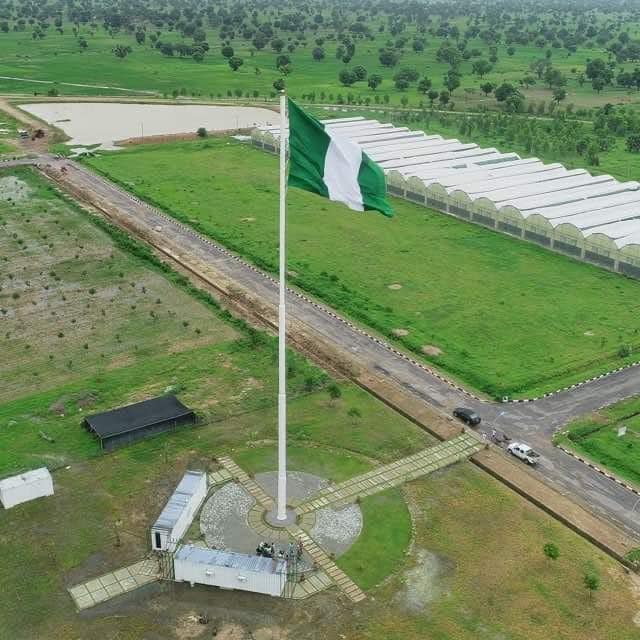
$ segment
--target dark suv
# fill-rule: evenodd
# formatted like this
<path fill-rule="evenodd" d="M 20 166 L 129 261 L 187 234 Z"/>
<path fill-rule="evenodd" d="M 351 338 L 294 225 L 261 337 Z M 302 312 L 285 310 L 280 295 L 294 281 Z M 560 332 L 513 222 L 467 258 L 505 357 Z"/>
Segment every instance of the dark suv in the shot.
<path fill-rule="evenodd" d="M 476 426 L 480 424 L 481 420 L 480 416 L 471 409 L 459 407 L 453 411 L 453 415 L 460 420 L 466 424 L 470 426 Z"/>

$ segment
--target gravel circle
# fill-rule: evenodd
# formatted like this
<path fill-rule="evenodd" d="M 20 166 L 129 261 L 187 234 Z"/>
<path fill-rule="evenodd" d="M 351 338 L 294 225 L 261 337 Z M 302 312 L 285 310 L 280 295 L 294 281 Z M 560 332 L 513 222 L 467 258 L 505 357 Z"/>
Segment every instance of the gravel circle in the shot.
<path fill-rule="evenodd" d="M 229 548 L 232 541 L 228 539 L 231 530 L 229 525 L 232 520 L 239 523 L 246 522 L 247 514 L 255 503 L 255 499 L 247 493 L 243 487 L 236 483 L 228 483 L 216 491 L 203 507 L 200 516 L 200 530 L 204 534 L 207 545 L 214 548 Z"/>
<path fill-rule="evenodd" d="M 316 521 L 310 536 L 326 549 L 338 556 L 345 552 L 355 541 L 362 531 L 363 519 L 360 507 L 355 503 L 339 509 L 327 508 L 321 509 L 316 512 Z"/>

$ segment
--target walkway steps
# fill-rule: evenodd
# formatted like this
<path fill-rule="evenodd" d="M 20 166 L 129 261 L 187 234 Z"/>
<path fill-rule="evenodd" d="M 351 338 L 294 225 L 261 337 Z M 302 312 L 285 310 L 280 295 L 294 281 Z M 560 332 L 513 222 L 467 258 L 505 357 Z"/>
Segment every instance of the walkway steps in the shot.
<path fill-rule="evenodd" d="M 295 525 L 286 528 L 294 539 L 302 542 L 306 553 L 310 555 L 314 562 L 352 601 L 356 603 L 365 600 L 366 596 L 362 590 L 353 582 L 345 572 L 340 569 L 326 552 L 303 530 Z"/>
<path fill-rule="evenodd" d="M 303 515 L 329 506 L 338 507 L 353 503 L 356 499 L 375 494 L 418 478 L 450 465 L 468 458 L 482 449 L 483 445 L 473 434 L 464 433 L 454 438 L 397 461 L 376 468 L 366 473 L 343 482 L 326 488 L 317 493 L 309 499 L 296 507 L 296 513 Z"/>
<path fill-rule="evenodd" d="M 217 460 L 231 475 L 233 479 L 237 480 L 248 492 L 264 509 L 271 510 L 274 506 L 274 500 L 239 466 L 228 456 L 223 456 Z"/>
<path fill-rule="evenodd" d="M 150 557 L 134 564 L 108 573 L 102 576 L 77 585 L 68 589 L 78 611 L 86 609 L 143 586 L 161 579 L 159 564 L 155 557 Z"/>

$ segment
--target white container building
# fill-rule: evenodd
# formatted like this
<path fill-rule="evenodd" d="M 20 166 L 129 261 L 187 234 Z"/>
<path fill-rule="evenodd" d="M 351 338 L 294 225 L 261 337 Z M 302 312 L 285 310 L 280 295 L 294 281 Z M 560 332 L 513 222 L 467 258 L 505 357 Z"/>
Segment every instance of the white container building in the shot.
<path fill-rule="evenodd" d="M 0 480 L 0 501 L 5 509 L 8 509 L 22 503 L 27 502 L 42 497 L 53 495 L 54 491 L 52 478 L 47 468 L 43 467 L 25 473 Z"/>
<path fill-rule="evenodd" d="M 225 589 L 242 590 L 274 596 L 281 596 L 285 587 L 287 576 L 287 564 L 285 560 L 240 554 L 205 548 L 193 545 L 184 545 L 179 548 L 174 556 L 174 573 L 176 582 L 188 582 L 192 585 L 197 584 L 221 587 Z"/>
<path fill-rule="evenodd" d="M 158 551 L 174 551 L 182 537 L 190 526 L 207 493 L 207 482 L 206 473 L 199 471 L 187 471 L 180 482 L 151 529 L 151 539 L 152 549 Z"/>

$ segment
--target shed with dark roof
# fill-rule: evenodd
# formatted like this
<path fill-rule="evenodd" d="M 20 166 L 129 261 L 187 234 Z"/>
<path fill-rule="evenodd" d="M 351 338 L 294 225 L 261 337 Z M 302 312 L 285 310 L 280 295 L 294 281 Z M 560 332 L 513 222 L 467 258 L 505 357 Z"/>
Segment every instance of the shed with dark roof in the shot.
<path fill-rule="evenodd" d="M 109 450 L 164 432 L 170 431 L 186 424 L 192 424 L 196 422 L 196 416 L 194 412 L 183 404 L 173 395 L 164 395 L 102 413 L 88 416 L 83 420 L 83 425 L 100 439 L 101 447 L 105 450 Z"/>

